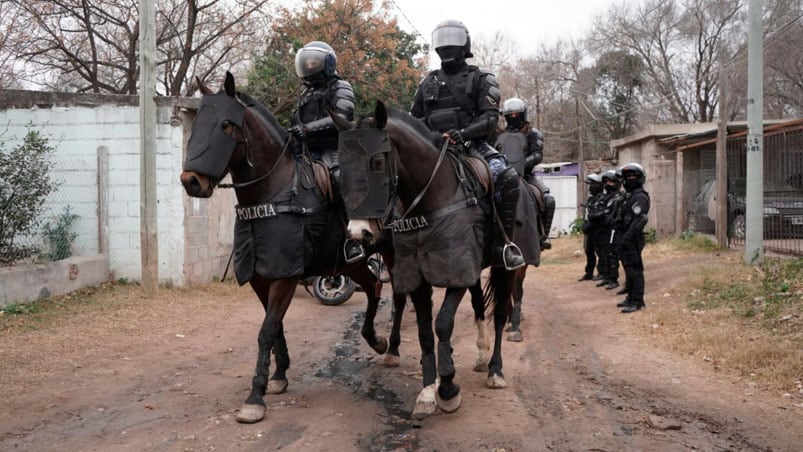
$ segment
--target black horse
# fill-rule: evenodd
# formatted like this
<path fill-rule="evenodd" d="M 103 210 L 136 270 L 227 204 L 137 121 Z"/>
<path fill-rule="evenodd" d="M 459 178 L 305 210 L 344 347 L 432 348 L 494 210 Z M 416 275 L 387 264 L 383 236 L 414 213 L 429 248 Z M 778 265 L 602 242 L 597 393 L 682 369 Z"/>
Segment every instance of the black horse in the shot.
<path fill-rule="evenodd" d="M 203 96 L 187 147 L 187 158 L 180 179 L 189 196 L 206 198 L 212 196 L 214 189 L 227 172 L 231 175 L 238 203 L 236 209 L 234 269 L 239 284 L 249 283 L 265 308 L 265 316 L 258 337 L 258 357 L 251 390 L 237 417 L 239 422 L 252 423 L 261 420 L 265 413 L 264 393 L 282 394 L 287 388 L 286 372 L 290 363 L 283 327 L 283 320 L 300 279 L 312 275 L 346 274 L 363 288 L 368 300 L 362 334 L 371 348 L 382 355 L 388 348 L 387 340 L 375 334 L 374 323 L 380 297 L 381 285 L 364 260 L 346 265 L 343 253 L 345 234 L 340 212 L 332 201 L 327 168 L 306 158 L 296 158 L 290 150 L 287 134 L 267 108 L 245 94 L 236 92 L 233 75 L 227 73 L 221 92 L 215 93 L 198 80 Z M 393 263 L 392 248 L 381 250 L 385 263 L 390 267 Z M 269 378 L 270 352 L 275 354 L 275 371 Z"/>
<path fill-rule="evenodd" d="M 394 293 L 409 294 L 416 310 L 424 387 L 416 400 L 413 417 L 420 420 L 433 413 L 438 406 L 445 412 L 453 412 L 461 406 L 460 387 L 454 382 L 455 372 L 450 343 L 456 310 L 467 289 L 477 284 L 483 268 L 491 266 L 484 296 L 487 309 L 492 312 L 495 334 L 493 351 L 488 367 L 487 387 L 506 388 L 502 367 L 501 347 L 503 330 L 512 307 L 511 295 L 518 272 L 505 270 L 500 262 L 491 262 L 493 246 L 489 197 L 490 173 L 485 162 L 435 147 L 432 143 L 432 134 L 421 122 L 404 112 L 387 108 L 379 101 L 372 117 L 353 123 L 341 116 L 331 114 L 340 130 L 339 157 L 343 173 L 343 194 L 350 218 L 349 229 L 353 237 L 371 242 L 382 236 L 384 224 L 394 218 L 391 224 L 396 262 L 392 273 Z M 521 232 L 518 242 L 528 263 L 539 253 L 537 229 L 533 227 Z M 432 327 L 433 287 L 446 287 L 445 298 L 437 315 L 435 329 L 438 339 L 437 365 Z"/>

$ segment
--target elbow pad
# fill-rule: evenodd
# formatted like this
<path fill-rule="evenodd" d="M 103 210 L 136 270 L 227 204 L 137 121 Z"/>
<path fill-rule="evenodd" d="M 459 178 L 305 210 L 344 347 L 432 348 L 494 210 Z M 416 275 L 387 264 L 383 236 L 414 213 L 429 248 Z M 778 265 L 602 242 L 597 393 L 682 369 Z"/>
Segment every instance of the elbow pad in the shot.
<path fill-rule="evenodd" d="M 323 118 L 304 124 L 307 134 L 312 136 L 331 130 L 336 129 L 334 122 L 331 117 L 328 116 Z"/>
<path fill-rule="evenodd" d="M 495 131 L 498 120 L 498 117 L 490 116 L 482 117 L 481 115 L 477 120 L 470 124 L 461 131 L 464 139 L 469 140 L 480 138 L 484 139 L 488 137 L 491 133 Z"/>

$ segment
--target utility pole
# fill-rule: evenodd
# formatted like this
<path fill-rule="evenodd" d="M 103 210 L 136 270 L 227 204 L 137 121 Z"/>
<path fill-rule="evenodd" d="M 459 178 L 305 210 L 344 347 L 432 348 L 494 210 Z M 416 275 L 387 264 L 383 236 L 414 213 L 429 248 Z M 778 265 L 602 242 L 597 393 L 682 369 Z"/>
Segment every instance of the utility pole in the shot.
<path fill-rule="evenodd" d="M 717 205 L 716 214 L 715 231 L 717 242 L 720 247 L 728 247 L 727 228 L 728 224 L 727 211 L 727 191 L 728 187 L 727 182 L 727 124 L 729 113 L 727 104 L 728 100 L 727 96 L 729 88 L 727 84 L 727 75 L 725 72 L 725 61 L 724 52 L 720 54 L 719 85 L 719 116 L 718 131 L 716 149 L 716 193 Z"/>
<path fill-rule="evenodd" d="M 150 296 L 156 293 L 159 281 L 158 262 L 157 196 L 156 149 L 156 107 L 154 99 L 155 89 L 156 46 L 155 41 L 155 13 L 154 0 L 139 0 L 139 61 L 140 69 L 139 92 L 140 118 L 140 218 L 141 280 L 143 289 L 146 295 Z"/>
<path fill-rule="evenodd" d="M 746 186 L 745 249 L 744 256 L 745 262 L 752 265 L 763 263 L 763 60 L 762 15 L 763 0 L 749 0 L 748 11 L 749 18 L 748 37 L 748 103 L 747 108 L 748 126 L 746 166 L 747 177 Z"/>
<path fill-rule="evenodd" d="M 584 183 L 585 175 L 584 162 L 585 158 L 582 137 L 581 121 L 579 113 L 579 97 L 576 96 L 575 101 L 576 126 L 577 130 L 578 152 L 578 157 L 579 165 L 578 163 L 577 190 L 577 210 L 576 215 L 579 217 L 583 216 L 583 209 L 582 205 L 585 201 L 584 192 Z"/>

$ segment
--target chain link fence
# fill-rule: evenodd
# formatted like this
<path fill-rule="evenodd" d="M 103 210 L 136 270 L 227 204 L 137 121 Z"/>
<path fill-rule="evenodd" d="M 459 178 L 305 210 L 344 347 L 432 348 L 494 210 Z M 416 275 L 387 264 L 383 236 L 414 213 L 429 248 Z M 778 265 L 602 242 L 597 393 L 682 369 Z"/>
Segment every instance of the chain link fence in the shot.
<path fill-rule="evenodd" d="M 763 229 L 765 250 L 786 254 L 803 255 L 803 129 L 797 128 L 766 131 L 764 135 L 763 164 Z M 746 199 L 747 161 L 746 136 L 741 136 L 727 140 L 728 179 L 727 198 L 728 237 L 731 245 L 744 246 L 747 227 L 751 227 L 746 221 Z M 688 171 L 684 175 L 684 206 L 688 206 L 687 213 L 688 231 L 714 235 L 716 214 L 716 180 L 715 170 Z"/>
<path fill-rule="evenodd" d="M 64 155 L 55 148 L 53 153 L 46 157 L 43 167 L 43 178 L 27 178 L 28 173 L 7 168 L 2 179 L 2 202 L 6 210 L 0 217 L 0 266 L 13 266 L 62 260 L 70 257 L 100 253 L 97 155 Z M 0 152 L 9 152 L 10 145 L 6 142 Z M 19 201 L 22 196 L 28 196 L 27 202 L 22 206 Z M 48 184 L 49 188 L 38 191 L 34 190 Z M 6 166 L 13 166 L 15 162 L 5 161 Z"/>

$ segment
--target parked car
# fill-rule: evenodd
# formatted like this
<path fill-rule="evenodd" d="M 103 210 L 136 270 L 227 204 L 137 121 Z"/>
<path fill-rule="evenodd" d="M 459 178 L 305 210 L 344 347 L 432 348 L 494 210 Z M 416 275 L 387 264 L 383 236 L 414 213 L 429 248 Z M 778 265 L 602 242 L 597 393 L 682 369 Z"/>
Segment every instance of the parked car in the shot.
<path fill-rule="evenodd" d="M 770 180 L 764 182 L 764 191 L 763 204 L 764 232 L 765 238 L 782 238 L 803 237 L 803 191 L 789 184 Z M 692 207 L 689 217 L 689 230 L 697 232 L 713 232 L 716 216 L 717 203 L 716 198 L 716 181 L 712 180 L 705 183 L 702 188 L 693 198 Z M 744 179 L 735 179 L 728 191 L 728 204 L 729 236 L 744 238 L 746 229 L 745 188 L 746 184 Z"/>

